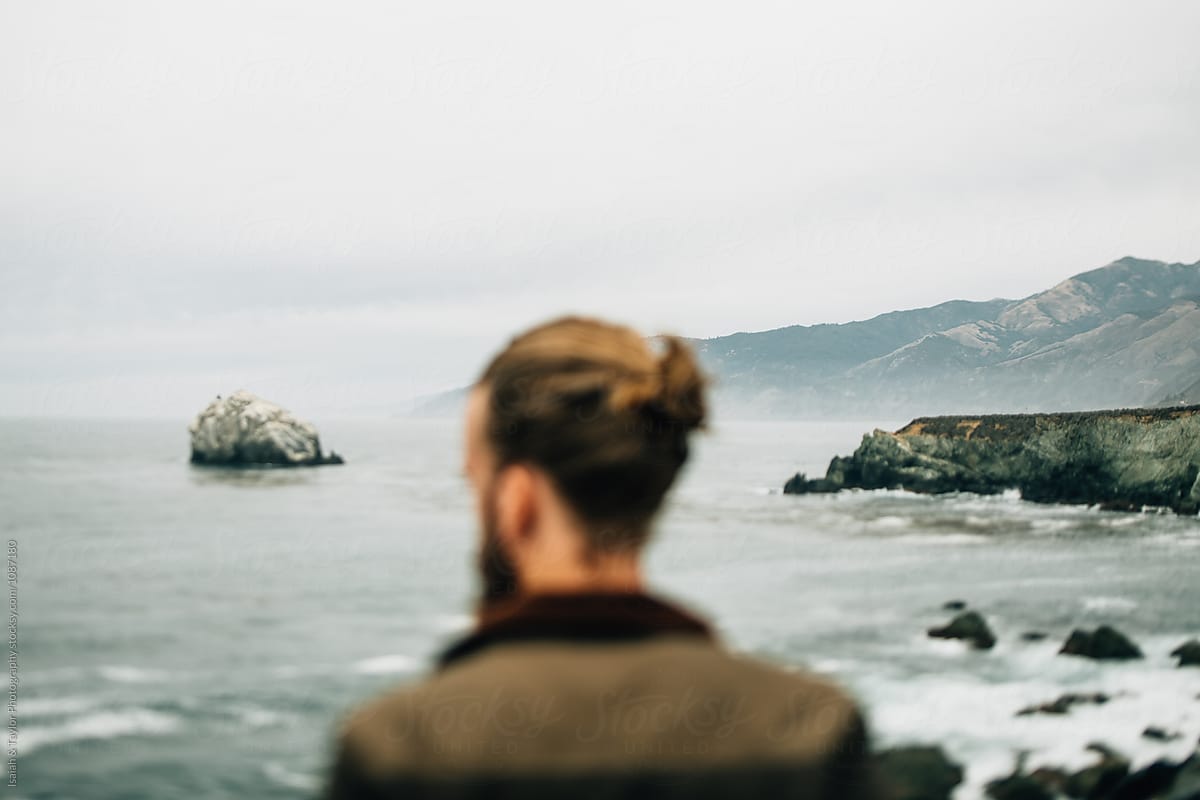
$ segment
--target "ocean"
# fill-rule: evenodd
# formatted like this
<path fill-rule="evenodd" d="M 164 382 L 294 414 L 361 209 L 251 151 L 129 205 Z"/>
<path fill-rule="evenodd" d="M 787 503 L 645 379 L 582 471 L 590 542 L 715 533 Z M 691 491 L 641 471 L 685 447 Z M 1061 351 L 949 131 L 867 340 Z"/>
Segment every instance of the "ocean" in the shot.
<path fill-rule="evenodd" d="M 474 589 L 475 520 L 461 467 L 460 425 L 454 420 L 316 419 L 324 445 L 346 456 L 347 465 L 295 470 L 218 470 L 189 466 L 187 420 L 0 420 L 0 523 L 16 547 L 18 602 L 17 798 L 310 798 L 321 786 L 337 718 L 357 703 L 426 672 L 438 650 L 467 628 Z M 895 429 L 902 420 L 856 423 L 726 422 L 697 437 L 693 457 L 659 523 L 646 566 L 651 588 L 713 619 L 723 640 L 740 651 L 835 677 L 863 702 L 876 746 L 935 742 L 968 768 L 957 798 L 978 798 L 983 781 L 1009 772 L 1019 751 L 1030 751 L 1028 766 L 1089 764 L 1086 743 L 1103 741 L 1140 763 L 1190 753 L 1200 733 L 1200 669 L 1176 669 L 1168 651 L 1200 631 L 1200 519 L 1024 503 L 1013 493 L 992 497 L 855 491 L 833 496 L 786 496 L 779 489 L 796 470 L 821 475 L 831 455 L 849 453 L 872 427 Z M 1109 623 L 1128 634 L 1147 654 L 1143 661 L 1111 664 L 1055 654 L 1071 629 Z M 953 615 L 942 604 L 963 599 L 988 619 L 999 643 L 986 653 L 924 634 Z M 1106 692 L 1112 700 L 1059 715 L 1015 716 L 1018 710 L 1067 692 Z M 1140 736 L 1150 724 L 1181 735 L 1166 743 Z M 1018 634 L 1032 629 L 1049 635 L 1042 641 L 1023 641 Z"/>

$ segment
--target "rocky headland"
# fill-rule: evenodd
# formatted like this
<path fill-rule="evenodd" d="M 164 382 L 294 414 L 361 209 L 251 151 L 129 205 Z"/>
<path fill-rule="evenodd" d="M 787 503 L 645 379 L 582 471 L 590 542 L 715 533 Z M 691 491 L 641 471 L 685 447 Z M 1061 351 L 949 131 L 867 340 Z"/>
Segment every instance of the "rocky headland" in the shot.
<path fill-rule="evenodd" d="M 198 465 L 231 466 L 311 466 L 344 463 L 344 459 L 335 452 L 322 454 L 318 432 L 312 424 L 298 419 L 288 411 L 245 390 L 239 390 L 231 395 L 214 399 L 193 421 L 188 428 L 191 438 L 191 462 Z"/>
<path fill-rule="evenodd" d="M 892 433 L 878 429 L 866 435 L 853 455 L 833 458 L 824 477 L 812 480 L 800 472 L 787 481 L 782 491 L 793 494 L 836 492 L 845 489 L 901 489 L 922 493 L 974 492 L 988 495 L 1014 489 L 1029 501 L 1095 505 L 1113 510 L 1141 510 L 1149 506 L 1191 515 L 1200 512 L 1200 405 L 1172 408 L 1147 408 L 1078 412 L 922 417 Z"/>

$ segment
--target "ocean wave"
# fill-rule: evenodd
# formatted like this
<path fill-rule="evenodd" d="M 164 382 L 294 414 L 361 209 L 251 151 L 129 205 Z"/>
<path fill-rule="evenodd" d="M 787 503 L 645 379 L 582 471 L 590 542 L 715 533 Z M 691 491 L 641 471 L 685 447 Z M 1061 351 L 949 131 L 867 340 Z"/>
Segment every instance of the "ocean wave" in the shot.
<path fill-rule="evenodd" d="M 1108 611 L 1125 612 L 1135 609 L 1139 603 L 1129 598 L 1112 596 L 1090 596 L 1082 599 L 1083 608 L 1087 611 Z"/>
<path fill-rule="evenodd" d="M 444 613 L 436 615 L 432 618 L 432 627 L 436 630 L 444 632 L 454 632 L 464 630 L 472 625 L 474 621 L 472 615 L 464 613 Z"/>
<path fill-rule="evenodd" d="M 420 662 L 411 656 L 400 654 L 389 654 L 367 658 L 356 662 L 352 666 L 353 671 L 360 674 L 376 675 L 381 674 L 396 674 L 413 672 L 420 668 Z"/>
<path fill-rule="evenodd" d="M 98 698 L 81 696 L 64 696 L 60 697 L 43 697 L 21 698 L 19 710 L 22 717 L 53 717 L 74 714 L 89 710 L 101 705 L 102 701 Z"/>
<path fill-rule="evenodd" d="M 279 785 L 307 793 L 314 793 L 320 789 L 321 782 L 318 776 L 289 769 L 278 762 L 266 762 L 262 767 L 262 771 L 265 777 Z"/>
<path fill-rule="evenodd" d="M 142 683 L 161 682 L 169 679 L 169 673 L 161 670 L 124 665 L 104 665 L 96 668 L 100 675 L 107 680 L 120 683 Z"/>
<path fill-rule="evenodd" d="M 226 712 L 244 726 L 254 728 L 269 727 L 288 723 L 296 719 L 296 715 L 290 713 L 252 705 L 243 705 L 227 708 Z"/>
<path fill-rule="evenodd" d="M 1161 757 L 1177 761 L 1189 755 L 1200 732 L 1200 707 L 1189 701 L 1195 694 L 1194 678 L 1156 657 L 1148 664 L 1121 668 L 1054 656 L 1051 648 L 1012 649 L 1008 656 L 995 650 L 984 658 L 1002 657 L 1008 676 L 977 674 L 980 658 L 969 659 L 964 651 L 933 647 L 940 654 L 961 662 L 963 669 L 950 668 L 924 674 L 896 674 L 867 670 L 854 683 L 870 710 L 881 748 L 916 741 L 935 741 L 944 745 L 949 756 L 967 766 L 967 779 L 957 796 L 982 796 L 982 783 L 1011 771 L 1016 752 L 1029 750 L 1028 769 L 1051 765 L 1075 770 L 1094 762 L 1096 756 L 1085 748 L 1091 741 L 1101 741 L 1129 757 L 1137 769 Z M 1019 709 L 1056 699 L 1065 692 L 1102 692 L 1111 698 L 1104 704 L 1075 706 L 1068 714 L 1037 714 L 1016 716 Z M 1181 734 L 1177 740 L 1159 743 L 1140 734 L 1150 724 Z"/>
<path fill-rule="evenodd" d="M 923 545 L 974 545 L 987 544 L 989 540 L 988 536 L 982 534 L 957 532 L 949 533 L 915 532 L 905 534 L 895 537 L 894 541 Z"/>
<path fill-rule="evenodd" d="M 86 740 L 104 740 L 127 736 L 156 736 L 168 734 L 179 729 L 182 723 L 176 716 L 140 707 L 101 711 L 75 717 L 53 725 L 27 726 L 22 729 L 20 735 L 21 752 L 27 754 L 44 747 Z"/>

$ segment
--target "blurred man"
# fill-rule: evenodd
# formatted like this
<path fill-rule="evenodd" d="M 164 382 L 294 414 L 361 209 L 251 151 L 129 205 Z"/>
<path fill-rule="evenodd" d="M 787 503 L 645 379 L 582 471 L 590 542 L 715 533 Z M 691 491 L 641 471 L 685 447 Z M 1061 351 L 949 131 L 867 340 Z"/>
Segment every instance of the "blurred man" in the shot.
<path fill-rule="evenodd" d="M 688 435 L 705 425 L 707 380 L 684 341 L 660 336 L 661 353 L 630 328 L 588 318 L 565 316 L 519 335 L 491 361 L 471 391 L 467 408 L 464 471 L 474 491 L 482 538 L 478 552 L 483 588 L 475 630 L 442 653 L 436 672 L 422 683 L 385 694 L 349 715 L 339 732 L 326 798 L 655 797 L 876 798 L 863 716 L 851 698 L 829 681 L 730 653 L 703 618 L 645 589 L 640 558 L 665 495 L 688 457 Z"/>

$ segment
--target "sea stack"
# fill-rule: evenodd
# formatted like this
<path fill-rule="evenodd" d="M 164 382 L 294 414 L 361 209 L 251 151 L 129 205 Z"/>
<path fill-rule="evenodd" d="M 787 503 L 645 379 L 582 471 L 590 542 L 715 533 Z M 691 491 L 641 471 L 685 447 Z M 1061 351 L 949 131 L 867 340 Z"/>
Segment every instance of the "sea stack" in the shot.
<path fill-rule="evenodd" d="M 971 492 L 991 494 L 1017 488 L 1024 500 L 1095 505 L 1108 509 L 1140 510 L 1149 505 L 1191 515 L 1200 511 L 1200 405 L 1175 408 L 1151 408 L 1080 412 L 920 417 L 894 433 L 878 430 L 864 436 L 859 448 L 849 457 L 834 457 L 823 479 L 810 479 L 799 473 L 786 482 L 784 493 L 835 492 L 846 488 L 901 489 L 922 493 Z"/>
<path fill-rule="evenodd" d="M 322 454 L 317 430 L 312 424 L 298 419 L 288 411 L 245 390 L 240 390 L 224 397 L 218 396 L 195 418 L 188 428 L 191 438 L 191 463 L 199 465 L 228 466 L 309 466 L 344 463 L 342 457 L 331 451 L 327 456 Z"/>

